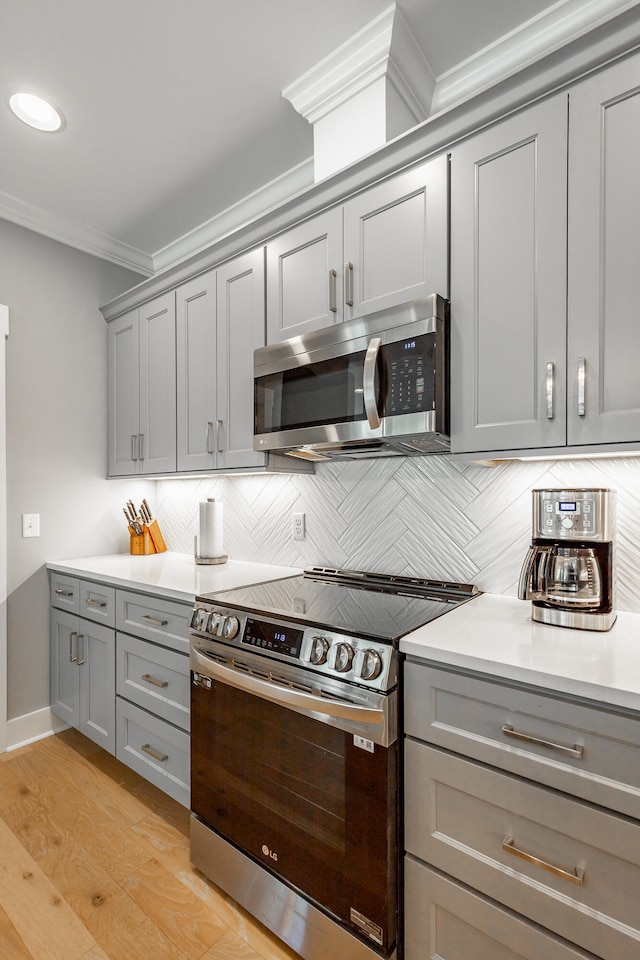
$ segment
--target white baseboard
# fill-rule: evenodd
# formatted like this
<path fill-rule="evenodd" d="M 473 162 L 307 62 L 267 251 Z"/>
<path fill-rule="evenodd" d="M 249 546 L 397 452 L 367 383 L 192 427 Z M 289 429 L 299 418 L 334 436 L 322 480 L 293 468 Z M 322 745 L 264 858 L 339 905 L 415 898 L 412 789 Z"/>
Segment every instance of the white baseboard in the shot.
<path fill-rule="evenodd" d="M 67 724 L 52 713 L 50 707 L 46 707 L 28 714 L 7 721 L 7 751 L 13 750 L 68 728 Z"/>

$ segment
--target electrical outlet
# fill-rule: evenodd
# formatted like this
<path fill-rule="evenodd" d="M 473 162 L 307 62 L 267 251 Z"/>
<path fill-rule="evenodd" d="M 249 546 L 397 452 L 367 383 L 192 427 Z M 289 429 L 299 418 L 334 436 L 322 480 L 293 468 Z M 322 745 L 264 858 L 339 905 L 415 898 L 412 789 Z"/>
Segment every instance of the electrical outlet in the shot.
<path fill-rule="evenodd" d="M 295 511 L 292 515 L 292 540 L 305 540 L 306 535 L 305 526 L 305 514 L 301 512 L 297 513 Z"/>
<path fill-rule="evenodd" d="M 40 518 L 39 514 L 22 514 L 22 538 L 39 537 L 40 535 Z"/>

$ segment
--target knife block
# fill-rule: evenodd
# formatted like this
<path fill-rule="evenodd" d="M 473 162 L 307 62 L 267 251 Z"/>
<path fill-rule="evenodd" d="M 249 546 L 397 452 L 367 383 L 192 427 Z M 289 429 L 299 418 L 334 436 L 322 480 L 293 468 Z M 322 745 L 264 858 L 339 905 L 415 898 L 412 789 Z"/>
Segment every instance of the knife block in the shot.
<path fill-rule="evenodd" d="M 143 527 L 143 534 L 130 533 L 130 555 L 149 555 L 157 552 L 147 527 Z"/>

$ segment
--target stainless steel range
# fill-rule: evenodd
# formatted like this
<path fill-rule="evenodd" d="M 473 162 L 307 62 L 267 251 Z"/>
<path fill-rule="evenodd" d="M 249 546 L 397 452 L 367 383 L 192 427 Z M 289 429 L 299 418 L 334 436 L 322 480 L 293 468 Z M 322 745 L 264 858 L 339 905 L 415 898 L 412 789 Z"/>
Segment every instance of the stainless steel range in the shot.
<path fill-rule="evenodd" d="M 367 960 L 398 957 L 400 880 L 399 739 L 400 638 L 477 594 L 475 586 L 313 567 L 299 576 L 197 598 L 191 623 L 191 752 L 192 802 L 191 855 L 193 863 L 306 960 Z"/>

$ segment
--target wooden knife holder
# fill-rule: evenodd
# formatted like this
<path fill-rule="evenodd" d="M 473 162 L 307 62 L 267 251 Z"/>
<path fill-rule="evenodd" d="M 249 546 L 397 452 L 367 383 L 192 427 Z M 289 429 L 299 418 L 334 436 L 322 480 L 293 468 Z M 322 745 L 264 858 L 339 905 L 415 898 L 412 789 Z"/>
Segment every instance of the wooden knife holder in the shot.
<path fill-rule="evenodd" d="M 130 555 L 149 555 L 157 552 L 149 531 L 145 525 L 142 533 L 138 534 L 130 531 Z"/>

